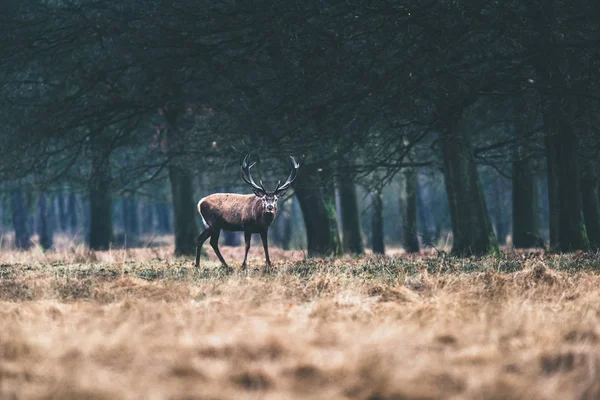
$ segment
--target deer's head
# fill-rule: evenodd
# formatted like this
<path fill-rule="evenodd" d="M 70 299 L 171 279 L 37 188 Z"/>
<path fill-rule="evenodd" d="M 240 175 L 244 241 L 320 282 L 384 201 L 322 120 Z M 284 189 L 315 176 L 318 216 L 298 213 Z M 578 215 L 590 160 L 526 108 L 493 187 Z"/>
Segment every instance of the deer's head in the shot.
<path fill-rule="evenodd" d="M 248 160 L 250 155 L 249 154 L 244 157 L 241 165 L 242 173 L 242 177 L 247 184 L 251 185 L 254 194 L 262 200 L 262 205 L 265 213 L 275 215 L 277 212 L 277 202 L 278 198 L 284 196 L 288 188 L 289 188 L 296 178 L 300 164 L 291 156 L 289 156 L 292 167 L 290 174 L 286 181 L 283 184 L 279 181 L 274 191 L 267 191 L 264 187 L 262 180 L 257 184 L 252 177 L 250 170 L 256 163 L 249 164 Z"/>

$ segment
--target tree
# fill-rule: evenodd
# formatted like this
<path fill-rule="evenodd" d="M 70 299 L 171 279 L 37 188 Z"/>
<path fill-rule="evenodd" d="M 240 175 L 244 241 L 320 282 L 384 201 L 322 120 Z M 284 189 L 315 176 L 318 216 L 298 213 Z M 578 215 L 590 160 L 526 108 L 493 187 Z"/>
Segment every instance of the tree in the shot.
<path fill-rule="evenodd" d="M 570 44 L 565 41 L 565 32 L 577 37 L 591 30 L 597 29 L 595 24 L 581 24 L 571 25 L 571 18 L 582 12 L 588 11 L 593 15 L 593 5 L 582 3 L 573 16 L 569 6 L 560 1 L 545 0 L 537 4 L 527 3 L 526 16 L 535 30 L 535 34 L 523 35 L 529 48 L 536 56 L 532 57 L 534 70 L 537 77 L 538 90 L 541 100 L 546 150 L 550 215 L 550 247 L 557 251 L 589 250 L 589 245 L 582 208 L 581 186 L 578 153 L 581 132 L 574 131 L 570 123 L 580 109 L 573 96 L 568 94 L 580 74 L 576 65 L 580 62 L 576 57 L 577 43 Z M 571 32 L 573 26 L 580 32 Z M 567 16 L 560 15 L 563 11 L 567 11 Z M 586 14 L 582 14 L 584 19 L 590 17 Z M 584 42 L 583 49 L 587 46 Z"/>
<path fill-rule="evenodd" d="M 497 242 L 493 233 L 473 153 L 467 133 L 461 129 L 459 124 L 462 112 L 456 111 L 448 114 L 447 118 L 440 127 L 440 131 L 446 189 L 452 222 L 453 240 L 452 253 L 459 256 L 472 255 L 479 255 L 497 251 Z"/>
<path fill-rule="evenodd" d="M 373 202 L 372 205 L 373 209 L 372 214 L 372 247 L 373 253 L 378 254 L 385 254 L 385 248 L 383 226 L 383 201 L 382 197 L 381 190 L 375 190 L 372 194 L 372 198 Z"/>
<path fill-rule="evenodd" d="M 417 188 L 416 192 L 417 198 L 418 225 L 418 229 L 421 234 L 422 242 L 424 247 L 431 246 L 433 238 L 432 239 L 429 223 L 429 219 L 427 213 L 427 208 L 424 199 L 423 191 L 420 186 L 418 177 L 417 173 Z"/>
<path fill-rule="evenodd" d="M 600 249 L 600 209 L 599 186 L 599 178 L 596 172 L 596 167 L 593 161 L 587 159 L 584 163 L 583 172 L 581 176 L 582 204 L 586 228 L 591 247 L 596 250 Z"/>
<path fill-rule="evenodd" d="M 75 193 L 71 190 L 68 195 L 68 225 L 70 234 L 75 234 L 79 227 L 79 222 L 77 212 L 77 198 Z"/>
<path fill-rule="evenodd" d="M 528 124 L 525 123 L 526 105 L 524 101 L 519 101 L 519 107 L 515 108 L 515 134 L 517 141 L 512 154 L 512 217 L 513 221 L 512 237 L 513 247 L 518 248 L 532 248 L 539 245 L 537 215 L 537 201 L 536 190 L 533 167 L 530 154 L 527 151 L 525 139 Z"/>
<path fill-rule="evenodd" d="M 352 177 L 347 171 L 341 170 L 338 175 L 338 185 L 340 200 L 343 249 L 345 253 L 356 254 L 364 254 L 364 248 L 360 223 L 356 190 Z"/>
<path fill-rule="evenodd" d="M 567 117 L 563 111 L 563 107 L 569 106 L 560 99 L 553 95 L 544 97 L 543 110 L 546 141 L 548 180 L 548 192 L 550 208 L 550 245 L 553 250 L 560 251 L 589 250 L 589 244 L 583 215 L 578 154 L 578 139 L 577 134 L 573 132 L 566 119 Z"/>
<path fill-rule="evenodd" d="M 140 228 L 138 212 L 138 201 L 134 195 L 128 195 L 121 199 L 121 216 L 123 224 L 123 229 L 126 239 L 128 245 L 133 245 L 137 242 L 140 231 Z"/>
<path fill-rule="evenodd" d="M 52 208 L 52 203 L 48 201 L 48 197 L 44 192 L 39 195 L 37 207 L 39 215 L 38 216 L 38 233 L 40 246 L 45 250 L 52 248 L 53 244 L 53 233 Z"/>
<path fill-rule="evenodd" d="M 178 129 L 177 123 L 181 113 L 180 107 L 176 106 L 170 106 L 165 109 L 165 118 L 168 124 L 167 135 L 169 150 L 169 176 L 171 187 L 171 191 L 174 217 L 175 255 L 194 255 L 196 252 L 196 237 L 198 236 L 197 213 L 193 196 L 193 177 L 189 171 L 183 166 L 177 163 L 177 155 L 182 154 L 185 143 L 184 135 Z"/>
<path fill-rule="evenodd" d="M 294 198 L 292 197 L 286 202 L 284 202 L 282 211 L 280 218 L 284 219 L 282 220 L 283 228 L 281 245 L 284 250 L 292 250 L 292 237 L 294 226 Z"/>
<path fill-rule="evenodd" d="M 11 200 L 10 204 L 12 212 L 12 217 L 15 234 L 15 244 L 16 248 L 25 250 L 30 248 L 31 244 L 30 237 L 30 231 L 27 222 L 29 212 L 28 211 L 28 207 L 26 199 L 21 188 L 17 187 L 11 191 Z"/>
<path fill-rule="evenodd" d="M 307 249 L 309 257 L 318 256 L 336 256 L 341 254 L 342 248 L 337 226 L 334 189 L 333 184 L 333 175 L 332 170 L 312 164 L 303 166 L 303 172 L 299 174 L 294 186 L 295 192 L 301 208 L 306 229 L 307 239 Z"/>
<path fill-rule="evenodd" d="M 583 246 L 566 242 L 579 241 L 584 224 L 591 239 L 594 191 L 584 186 L 583 168 L 581 155 L 587 130 L 574 126 L 558 126 L 559 120 L 577 122 L 582 111 L 581 99 L 597 103 L 598 77 L 597 4 L 585 1 L 545 0 L 524 5 L 518 1 L 449 2 L 440 0 L 361 4 L 353 2 L 301 3 L 260 0 L 250 7 L 242 2 L 194 2 L 187 0 L 150 2 L 85 0 L 64 2 L 9 2 L 0 14 L 0 77 L 5 84 L 0 110 L 6 128 L 0 134 L 0 147 L 9 149 L 0 164 L 0 178 L 14 180 L 40 174 L 45 184 L 68 184 L 72 192 L 88 183 L 92 234 L 103 230 L 95 221 L 110 202 L 110 193 L 139 193 L 162 203 L 170 197 L 158 193 L 170 184 L 173 207 L 163 203 L 154 212 L 160 231 L 167 233 L 175 225 L 177 254 L 193 252 L 196 220 L 193 177 L 206 174 L 213 186 L 248 148 L 268 159 L 284 154 L 307 154 L 322 171 L 307 169 L 306 185 L 297 192 L 306 219 L 309 246 L 314 253 L 337 254 L 332 201 L 332 170 L 342 164 L 355 182 L 380 169 L 379 187 L 388 183 L 406 167 L 443 166 L 458 254 L 481 253 L 495 249 L 484 199 L 490 192 L 488 182 L 479 182 L 478 166 L 505 174 L 513 161 L 514 185 L 533 188 L 531 172 L 538 171 L 542 141 L 523 127 L 516 133 L 483 125 L 513 126 L 517 118 L 506 109 L 534 92 L 542 100 L 548 147 L 553 242 L 570 251 Z M 342 221 L 344 249 L 360 254 L 360 225 L 353 222 L 353 192 L 338 179 Z M 515 241 L 521 242 L 518 232 L 533 231 L 526 217 L 535 199 L 523 189 L 515 194 Z M 108 160 L 103 191 L 101 179 L 81 183 L 81 172 L 99 174 L 89 163 L 88 149 L 97 140 Z M 437 191 L 416 207 L 421 233 L 426 233 L 428 209 L 441 215 Z M 498 204 L 491 203 L 498 232 L 506 220 Z M 566 193 L 581 192 L 582 199 L 566 199 Z M 411 216 L 406 231 L 417 232 Z M 444 215 L 434 218 L 440 228 Z"/>
<path fill-rule="evenodd" d="M 90 249 L 97 250 L 109 250 L 113 237 L 112 210 L 110 159 L 111 148 L 104 137 L 98 135 L 93 137 L 90 147 L 91 169 L 90 167 L 89 188 L 90 226 L 89 245 Z"/>
<path fill-rule="evenodd" d="M 65 204 L 65 200 L 64 193 L 61 186 L 59 187 L 55 195 L 55 199 L 53 204 L 51 204 L 51 207 L 56 208 L 56 227 L 58 231 L 67 232 L 67 214 Z"/>
<path fill-rule="evenodd" d="M 403 189 L 400 199 L 402 222 L 402 244 L 406 252 L 411 253 L 418 253 L 420 249 L 418 238 L 417 221 L 417 207 L 418 189 L 417 174 L 413 168 L 405 168 L 404 171 Z"/>

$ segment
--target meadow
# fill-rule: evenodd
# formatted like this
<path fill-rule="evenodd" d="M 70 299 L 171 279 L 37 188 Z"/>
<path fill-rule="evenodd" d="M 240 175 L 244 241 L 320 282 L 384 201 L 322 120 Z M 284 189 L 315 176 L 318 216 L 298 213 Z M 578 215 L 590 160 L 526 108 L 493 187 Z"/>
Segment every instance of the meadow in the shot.
<path fill-rule="evenodd" d="M 455 259 L 442 254 L 347 257 L 338 260 L 305 259 L 302 252 L 271 251 L 276 271 L 269 275 L 262 274 L 263 256 L 259 247 L 252 248 L 248 273 L 223 271 L 210 253 L 196 272 L 191 259 L 173 259 L 170 246 L 91 253 L 82 247 L 52 253 L 3 251 L 0 256 L 0 399 L 365 399 L 374 400 L 429 399 L 591 399 L 600 398 L 600 258 L 597 254 L 553 255 L 540 252 L 508 253 L 499 258 Z M 224 257 L 237 269 L 241 263 L 242 249 L 223 248 Z"/>

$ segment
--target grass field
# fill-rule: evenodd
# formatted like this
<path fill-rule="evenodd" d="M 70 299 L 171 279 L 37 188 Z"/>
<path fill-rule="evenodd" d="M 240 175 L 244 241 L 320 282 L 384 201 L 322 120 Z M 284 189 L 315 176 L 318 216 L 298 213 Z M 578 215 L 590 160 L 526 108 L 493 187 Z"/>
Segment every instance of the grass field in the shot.
<path fill-rule="evenodd" d="M 373 256 L 335 260 L 304 260 L 301 252 L 272 251 L 277 271 L 268 276 L 251 269 L 263 266 L 262 252 L 253 247 L 249 273 L 225 274 L 212 257 L 196 272 L 191 260 L 171 259 L 169 247 L 153 249 L 92 253 L 80 248 L 55 254 L 3 252 L 0 257 L 0 399 L 363 399 L 378 400 L 421 399 L 596 399 L 600 397 L 600 260 L 597 255 L 556 256 L 540 254 L 511 254 L 499 259 L 453 259 L 435 256 L 378 258 Z M 241 262 L 241 249 L 228 249 L 224 257 L 238 268 Z"/>

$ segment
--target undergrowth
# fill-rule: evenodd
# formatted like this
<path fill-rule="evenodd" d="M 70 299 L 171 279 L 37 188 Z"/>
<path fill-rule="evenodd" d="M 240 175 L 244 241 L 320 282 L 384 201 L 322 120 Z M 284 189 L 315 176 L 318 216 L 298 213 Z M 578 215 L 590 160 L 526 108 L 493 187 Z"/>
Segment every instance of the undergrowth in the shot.
<path fill-rule="evenodd" d="M 221 267 L 215 259 L 203 259 L 199 270 L 194 268 L 192 259 L 155 256 L 168 252 L 154 248 L 152 254 L 133 251 L 66 256 L 16 254 L 4 255 L 0 270 L 0 394 L 1 398 L 159 398 L 384 399 L 494 398 L 579 399 L 600 397 L 600 333 L 599 254 L 552 255 L 541 252 L 507 253 L 501 257 L 455 258 L 445 255 L 420 255 L 343 257 L 338 259 L 306 259 L 300 254 L 274 250 L 275 270 L 265 273 L 262 257 L 250 258 L 248 271 L 240 271 L 241 251 L 226 250 L 233 271 Z"/>

